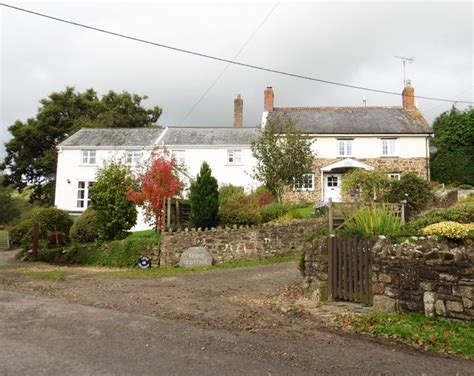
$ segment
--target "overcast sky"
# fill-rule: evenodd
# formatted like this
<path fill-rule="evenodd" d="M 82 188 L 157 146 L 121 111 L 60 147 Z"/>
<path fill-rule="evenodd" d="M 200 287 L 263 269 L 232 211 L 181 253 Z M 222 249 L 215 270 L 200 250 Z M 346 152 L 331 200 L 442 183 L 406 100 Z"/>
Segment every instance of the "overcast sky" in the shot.
<path fill-rule="evenodd" d="M 146 105 L 164 108 L 159 123 L 165 126 L 232 126 L 233 100 L 240 93 L 244 101 L 244 126 L 254 126 L 260 122 L 263 105 L 263 92 L 266 86 L 274 86 L 276 106 L 362 105 L 362 97 L 366 97 L 368 105 L 400 105 L 400 97 L 353 90 L 235 66 L 231 66 L 209 93 L 185 121 L 184 117 L 225 67 L 225 63 L 217 62 L 82 29 L 13 10 L 0 7 L 0 35 L 1 137 L 2 145 L 8 138 L 7 128 L 17 119 L 24 120 L 36 114 L 39 100 L 54 91 L 61 91 L 67 86 L 74 86 L 79 90 L 93 88 L 102 94 L 109 90 L 126 91 L 149 96 Z M 402 63 L 394 55 L 414 57 L 415 63 L 407 65 L 407 78 L 411 79 L 418 95 L 473 101 L 473 6 L 471 2 L 333 2 L 280 2 L 267 20 L 238 57 L 238 61 L 324 79 L 385 90 L 401 92 L 403 79 Z M 199 52 L 232 59 L 259 26 L 277 2 L 127 2 L 17 2 L 4 0 L 8 3 L 51 15 L 141 38 Z M 453 104 L 418 99 L 417 104 L 429 122 Z"/>

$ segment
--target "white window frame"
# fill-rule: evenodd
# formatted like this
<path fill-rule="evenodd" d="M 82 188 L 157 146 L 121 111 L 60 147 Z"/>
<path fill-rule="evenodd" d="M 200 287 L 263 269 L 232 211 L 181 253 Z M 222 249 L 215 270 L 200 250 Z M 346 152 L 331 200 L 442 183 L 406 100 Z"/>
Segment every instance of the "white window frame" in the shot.
<path fill-rule="evenodd" d="M 228 149 L 227 152 L 227 164 L 232 165 L 241 165 L 242 163 L 242 150 L 240 149 Z"/>
<path fill-rule="evenodd" d="M 382 156 L 396 156 L 396 139 L 382 139 Z"/>
<path fill-rule="evenodd" d="M 390 179 L 399 180 L 400 180 L 401 176 L 401 174 L 399 173 L 389 173 L 387 174 Z"/>
<path fill-rule="evenodd" d="M 77 180 L 76 191 L 76 208 L 81 209 L 86 209 L 89 207 L 90 201 L 89 191 L 94 181 L 80 180 L 78 182 Z M 83 192 L 83 197 L 81 197 L 80 192 Z M 81 184 L 82 182 L 83 186 L 81 188 Z M 82 206 L 79 204 L 82 203 Z"/>
<path fill-rule="evenodd" d="M 186 162 L 186 150 L 172 150 L 172 154 L 176 162 L 176 164 L 180 165 L 184 165 Z"/>
<path fill-rule="evenodd" d="M 136 165 L 140 163 L 142 156 L 142 152 L 141 150 L 137 150 L 129 149 L 131 150 L 126 150 L 125 155 L 125 160 L 127 165 Z"/>
<path fill-rule="evenodd" d="M 314 191 L 315 189 L 315 174 L 313 173 L 305 173 L 302 178 L 302 183 L 300 187 L 298 183 L 298 182 L 295 181 L 293 185 L 293 190 L 296 191 Z"/>
<path fill-rule="evenodd" d="M 351 139 L 338 139 L 337 148 L 338 156 L 343 156 L 347 157 L 353 155 L 353 140 Z"/>
<path fill-rule="evenodd" d="M 82 149 L 81 152 L 81 165 L 97 165 L 97 151 L 94 149 Z"/>

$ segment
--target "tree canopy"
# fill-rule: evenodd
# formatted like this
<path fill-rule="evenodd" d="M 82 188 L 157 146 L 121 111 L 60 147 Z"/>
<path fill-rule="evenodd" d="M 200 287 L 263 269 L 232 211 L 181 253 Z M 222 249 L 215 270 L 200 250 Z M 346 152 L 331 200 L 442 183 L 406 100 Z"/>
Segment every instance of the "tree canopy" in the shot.
<path fill-rule="evenodd" d="M 454 107 L 449 112 L 445 112 L 435 119 L 433 126 L 434 135 L 432 143 L 438 150 L 431 160 L 431 169 L 432 177 L 435 181 L 446 183 L 469 184 L 474 185 L 474 108 L 470 108 L 462 112 Z"/>
<path fill-rule="evenodd" d="M 27 185 L 33 185 L 34 189 L 30 200 L 46 204 L 52 204 L 57 160 L 57 153 L 56 146 L 65 139 L 83 127 L 148 127 L 155 126 L 162 112 L 160 107 L 146 108 L 141 104 L 147 97 L 126 92 L 118 93 L 111 91 L 101 97 L 92 88 L 80 93 L 72 87 L 67 87 L 64 91 L 51 93 L 47 98 L 40 100 L 40 106 L 35 117 L 22 121 L 18 120 L 8 128 L 12 137 L 6 144 L 6 156 L 0 169 L 8 171 L 4 184 L 11 184 L 20 191 Z"/>
<path fill-rule="evenodd" d="M 314 161 L 314 155 L 311 149 L 311 140 L 295 129 L 294 123 L 292 119 L 287 119 L 283 126 L 278 128 L 273 122 L 268 121 L 260 135 L 252 144 L 252 152 L 257 161 L 254 173 L 255 178 L 262 182 L 271 193 L 281 201 L 285 186 L 291 186 L 297 182 L 303 182 L 303 175 L 310 171 Z"/>

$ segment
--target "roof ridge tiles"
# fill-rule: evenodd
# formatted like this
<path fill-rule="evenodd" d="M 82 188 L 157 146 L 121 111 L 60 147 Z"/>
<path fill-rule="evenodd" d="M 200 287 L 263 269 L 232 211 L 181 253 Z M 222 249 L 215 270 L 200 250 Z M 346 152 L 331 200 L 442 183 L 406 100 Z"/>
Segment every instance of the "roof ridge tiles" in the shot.
<path fill-rule="evenodd" d="M 362 106 L 311 106 L 289 107 L 274 107 L 273 110 L 276 111 L 300 110 L 311 110 L 332 109 L 336 109 L 334 110 L 343 109 L 402 109 L 402 107 L 400 106 L 385 106 L 381 105 L 377 106 L 366 106 L 360 105 Z"/>

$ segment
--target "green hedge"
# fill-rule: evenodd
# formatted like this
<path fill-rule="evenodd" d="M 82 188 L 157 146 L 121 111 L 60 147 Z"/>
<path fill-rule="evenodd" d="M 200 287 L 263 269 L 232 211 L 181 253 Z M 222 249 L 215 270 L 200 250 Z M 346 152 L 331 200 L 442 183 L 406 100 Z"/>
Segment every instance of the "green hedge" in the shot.
<path fill-rule="evenodd" d="M 140 257 L 146 255 L 150 255 L 153 249 L 159 248 L 159 238 L 138 238 L 134 239 L 126 239 L 101 243 L 75 244 L 67 248 L 56 248 L 48 249 L 45 244 L 41 246 L 37 260 L 50 263 L 65 264 L 88 265 L 115 267 L 132 267 L 136 265 Z"/>

